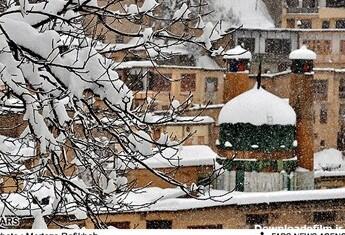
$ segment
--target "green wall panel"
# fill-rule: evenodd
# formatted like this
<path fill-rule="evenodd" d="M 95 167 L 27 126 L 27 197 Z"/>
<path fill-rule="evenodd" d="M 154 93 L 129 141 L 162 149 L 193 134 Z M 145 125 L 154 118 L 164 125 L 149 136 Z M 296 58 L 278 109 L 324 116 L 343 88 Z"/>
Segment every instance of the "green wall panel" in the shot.
<path fill-rule="evenodd" d="M 224 145 L 226 141 L 230 142 L 232 146 L 230 149 L 241 151 L 257 151 L 270 152 L 277 151 L 290 150 L 294 148 L 293 143 L 295 139 L 295 126 L 289 125 L 266 125 L 257 126 L 247 123 L 243 123 L 231 124 L 228 123 L 220 125 L 220 131 L 219 135 L 220 145 L 221 149 L 226 147 Z M 252 145 L 258 145 L 258 148 L 253 148 Z"/>

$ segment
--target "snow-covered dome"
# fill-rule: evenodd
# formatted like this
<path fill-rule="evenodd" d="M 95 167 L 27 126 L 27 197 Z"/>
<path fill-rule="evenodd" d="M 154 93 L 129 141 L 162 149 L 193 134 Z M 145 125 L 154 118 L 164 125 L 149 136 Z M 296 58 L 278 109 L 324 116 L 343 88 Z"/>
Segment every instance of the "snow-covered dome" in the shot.
<path fill-rule="evenodd" d="M 315 60 L 316 58 L 316 53 L 309 49 L 304 45 L 299 49 L 295 50 L 290 53 L 289 58 L 291 60 Z"/>
<path fill-rule="evenodd" d="M 225 52 L 225 53 L 223 57 L 225 59 L 245 59 L 250 60 L 252 59 L 252 55 L 251 52 L 243 48 L 239 45 Z"/>
<path fill-rule="evenodd" d="M 245 92 L 226 103 L 220 112 L 218 120 L 219 124 L 229 123 L 233 124 L 238 123 L 249 123 L 253 125 L 260 126 L 264 124 L 273 125 L 296 125 L 296 114 L 293 109 L 288 103 L 287 101 L 269 92 L 262 88 L 258 89 L 255 85 L 251 90 Z"/>

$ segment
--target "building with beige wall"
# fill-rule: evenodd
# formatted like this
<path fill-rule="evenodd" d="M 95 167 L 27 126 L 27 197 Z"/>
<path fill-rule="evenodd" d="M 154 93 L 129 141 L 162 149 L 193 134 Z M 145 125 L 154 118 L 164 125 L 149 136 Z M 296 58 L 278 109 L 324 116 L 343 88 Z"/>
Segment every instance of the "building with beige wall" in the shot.
<path fill-rule="evenodd" d="M 318 58 L 314 61 L 315 67 L 336 68 L 340 68 L 344 67 L 345 61 L 345 29 L 295 29 L 277 28 L 275 29 L 239 29 L 227 36 L 219 45 L 228 45 L 230 48 L 236 45 L 243 45 L 243 47 L 251 52 L 253 57 L 250 70 L 251 73 L 257 73 L 260 57 L 262 60 L 262 69 L 264 73 L 274 73 L 286 71 L 290 66 L 290 62 L 288 59 L 288 54 L 292 51 L 305 45 L 310 49 L 316 52 Z M 225 68 L 225 63 L 222 64 L 222 59 L 218 57 L 218 62 Z"/>
<path fill-rule="evenodd" d="M 128 181 L 136 187 L 147 187 L 172 188 L 176 187 L 176 182 L 188 185 L 203 185 L 207 186 L 211 184 L 213 180 L 213 175 L 217 165 L 216 161 L 219 156 L 206 145 L 193 145 L 191 146 L 184 146 L 167 148 L 147 159 L 142 162 L 152 169 L 152 171 L 140 165 L 133 166 L 126 174 Z M 154 173 L 164 173 L 166 177 L 159 177 Z M 167 176 L 174 180 L 164 180 L 163 178 L 167 179 Z"/>
<path fill-rule="evenodd" d="M 194 104 L 218 104 L 223 102 L 223 86 L 224 70 L 214 63 L 207 67 L 195 66 L 160 65 L 155 65 L 151 63 L 151 65 L 140 66 L 140 61 L 129 64 L 132 66 L 127 66 L 126 62 L 120 63 L 117 70 L 121 78 L 131 87 L 135 94 L 135 99 L 136 105 L 143 104 L 149 96 L 156 104 L 155 110 L 168 110 L 173 99 L 178 100 L 181 104 L 188 99 L 192 94 L 191 101 Z M 135 84 L 130 82 L 135 80 Z"/>
<path fill-rule="evenodd" d="M 345 11 L 344 7 L 345 5 L 344 1 L 324 0 L 284 0 L 281 19 L 281 28 L 310 28 L 314 29 L 327 28 L 345 28 L 345 17 L 344 19 Z"/>

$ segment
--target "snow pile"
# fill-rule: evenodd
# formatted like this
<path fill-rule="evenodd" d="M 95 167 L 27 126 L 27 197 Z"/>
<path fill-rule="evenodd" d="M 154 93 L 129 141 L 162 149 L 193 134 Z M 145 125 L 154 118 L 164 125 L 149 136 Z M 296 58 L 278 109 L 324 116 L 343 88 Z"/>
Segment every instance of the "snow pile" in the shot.
<path fill-rule="evenodd" d="M 188 19 L 189 15 L 191 12 L 188 8 L 187 4 L 185 3 L 183 3 L 181 7 L 181 8 L 176 11 L 175 12 L 173 18 L 173 20 L 184 19 Z"/>
<path fill-rule="evenodd" d="M 197 198 L 181 197 L 185 195 L 179 188 L 164 189 L 156 188 L 146 188 L 135 193 L 130 193 L 126 196 L 122 196 L 125 203 L 136 205 L 140 203 L 145 203 L 149 204 L 158 200 L 158 202 L 145 208 L 140 208 L 134 211 L 174 211 L 221 206 L 240 205 L 265 204 L 277 202 L 292 202 L 316 200 L 345 199 L 345 188 L 335 189 L 311 190 L 289 191 L 265 192 L 234 192 L 230 193 L 226 191 L 216 190 L 207 190 L 206 195 L 199 194 Z"/>
<path fill-rule="evenodd" d="M 162 115 L 146 115 L 144 118 L 147 123 L 157 124 L 166 125 L 174 125 L 187 124 L 191 125 L 206 124 L 210 124 L 215 122 L 213 118 L 209 116 L 196 116 L 198 117 L 192 116 L 178 116 L 174 117 L 172 121 L 167 122 L 166 117 Z"/>
<path fill-rule="evenodd" d="M 210 9 L 216 12 L 209 17 L 212 21 L 222 20 L 222 23 L 228 26 L 238 26 L 243 25 L 244 28 L 274 28 L 274 22 L 269 13 L 264 2 L 261 0 L 243 0 L 239 1 L 219 0 L 209 1 Z"/>
<path fill-rule="evenodd" d="M 345 161 L 341 152 L 338 150 L 331 148 L 315 153 L 314 156 L 314 170 L 317 171 L 341 171 L 345 170 Z"/>
<path fill-rule="evenodd" d="M 225 59 L 237 59 L 235 60 L 242 59 L 251 60 L 252 58 L 252 53 L 243 48 L 239 45 L 227 51 L 225 53 L 223 57 Z"/>
<path fill-rule="evenodd" d="M 155 168 L 168 168 L 180 166 L 202 166 L 211 165 L 211 166 L 215 165 L 215 161 L 218 156 L 210 147 L 203 145 L 194 145 L 190 146 L 171 147 L 164 149 L 161 153 L 157 153 L 143 162 L 150 167 Z M 138 167 L 143 168 L 143 165 Z"/>
<path fill-rule="evenodd" d="M 316 54 L 316 53 L 309 49 L 304 45 L 301 48 L 293 51 L 289 54 L 289 59 L 292 60 L 315 60 L 317 55 Z"/>
<path fill-rule="evenodd" d="M 124 61 L 126 62 L 114 63 L 113 69 L 122 69 L 139 68 L 147 68 L 156 67 L 157 65 L 155 62 L 151 61 Z"/>
<path fill-rule="evenodd" d="M 152 139 L 146 132 L 142 131 L 139 131 L 135 133 L 129 135 L 128 139 L 129 143 L 129 147 L 135 152 L 139 152 L 140 154 L 144 156 L 148 156 L 152 154 L 152 144 L 153 140 Z"/>
<path fill-rule="evenodd" d="M 296 125 L 296 114 L 291 106 L 283 99 L 268 92 L 264 88 L 257 89 L 255 84 L 254 88 L 253 88 L 236 97 L 231 100 L 226 104 L 224 106 L 220 112 L 218 122 L 219 124 L 228 123 L 249 123 L 258 126 L 266 124 L 271 125 Z"/>
<path fill-rule="evenodd" d="M 216 62 L 216 61 L 212 59 L 212 58 L 207 55 L 203 55 L 196 58 L 196 67 L 207 69 L 221 69 L 221 68 Z"/>
<path fill-rule="evenodd" d="M 198 38 L 197 37 L 197 42 L 201 42 L 204 43 L 207 49 L 211 49 L 212 45 L 212 42 L 221 39 L 226 33 L 226 29 L 228 28 L 222 27 L 222 25 L 218 23 L 215 26 L 212 22 L 208 22 L 205 26 L 203 30 L 203 34 Z"/>

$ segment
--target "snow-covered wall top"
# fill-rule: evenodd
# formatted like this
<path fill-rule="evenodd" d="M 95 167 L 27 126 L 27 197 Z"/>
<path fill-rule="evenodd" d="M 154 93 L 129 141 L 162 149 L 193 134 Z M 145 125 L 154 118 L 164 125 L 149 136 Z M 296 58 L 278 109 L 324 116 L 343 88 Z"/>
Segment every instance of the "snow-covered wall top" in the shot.
<path fill-rule="evenodd" d="M 295 50 L 290 53 L 289 58 L 289 59 L 294 60 L 315 60 L 316 58 L 316 53 L 311 50 L 307 49 L 308 48 L 304 45 L 299 49 Z"/>
<path fill-rule="evenodd" d="M 262 0 L 243 0 L 239 1 L 219 0 L 215 0 L 209 2 L 211 9 L 215 10 L 216 13 L 211 17 L 215 18 L 222 19 L 227 26 L 236 26 L 243 25 L 244 28 L 275 28 L 274 21 L 271 17 L 268 10 L 267 10 L 266 6 Z"/>
<path fill-rule="evenodd" d="M 291 106 L 283 99 L 272 94 L 268 92 L 262 88 L 258 89 L 254 85 L 254 88 L 234 98 L 224 105 L 219 115 L 219 119 L 218 120 L 219 124 L 228 123 L 249 123 L 258 126 L 266 124 L 271 125 L 296 125 L 296 114 Z"/>
<path fill-rule="evenodd" d="M 162 153 L 158 153 L 154 155 L 150 158 L 144 161 L 144 163 L 153 168 L 168 168 L 180 166 L 196 166 L 215 165 L 215 161 L 218 156 L 211 148 L 205 145 L 194 145 L 190 146 L 182 146 L 179 148 L 168 148 L 162 151 Z"/>
<path fill-rule="evenodd" d="M 225 53 L 223 57 L 225 59 L 246 59 L 251 60 L 252 58 L 252 53 L 243 48 L 239 45 L 227 51 Z"/>
<path fill-rule="evenodd" d="M 332 148 L 330 149 L 326 149 L 322 151 L 318 152 L 314 154 L 314 170 L 317 171 L 341 171 L 345 170 L 345 162 L 343 158 L 342 153 L 338 150 Z"/>

